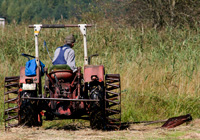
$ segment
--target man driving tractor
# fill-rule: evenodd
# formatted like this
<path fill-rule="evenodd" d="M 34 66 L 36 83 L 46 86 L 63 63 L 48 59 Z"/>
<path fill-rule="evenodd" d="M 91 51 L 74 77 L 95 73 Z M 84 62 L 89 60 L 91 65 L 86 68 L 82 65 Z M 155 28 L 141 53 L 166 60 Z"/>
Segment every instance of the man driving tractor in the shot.
<path fill-rule="evenodd" d="M 77 67 L 75 65 L 75 54 L 73 49 L 71 48 L 73 47 L 76 40 L 75 39 L 74 35 L 70 35 L 65 38 L 65 45 L 63 46 L 58 47 L 55 51 L 54 56 L 52 63 L 54 65 L 68 65 L 73 72 L 76 72 L 77 71 Z"/>
<path fill-rule="evenodd" d="M 89 120 L 92 129 L 100 129 L 104 130 L 109 129 L 120 129 L 121 125 L 121 93 L 120 74 L 105 74 L 104 65 L 90 65 L 89 61 L 91 57 L 88 57 L 87 52 L 86 27 L 91 27 L 91 24 L 65 25 L 35 24 L 33 25 L 29 25 L 29 28 L 34 28 L 35 46 L 35 57 L 28 54 L 23 54 L 23 56 L 35 58 L 32 61 L 34 65 L 30 64 L 31 68 L 35 73 L 31 75 L 26 75 L 24 66 L 20 68 L 20 76 L 5 77 L 4 102 L 5 106 L 4 111 L 5 129 L 15 126 L 21 125 L 34 126 L 42 126 L 43 114 L 46 120 L 61 119 L 82 119 Z M 45 79 L 44 86 L 41 78 L 43 70 L 43 66 L 39 58 L 39 53 L 38 36 L 42 28 L 65 28 L 69 27 L 78 27 L 83 35 L 84 59 L 84 70 L 82 74 L 81 67 L 75 67 L 75 54 L 73 48 L 75 41 L 74 35 L 66 36 L 64 45 L 56 48 L 52 64 L 54 65 L 49 68 L 44 69 Z M 12 123 L 17 118 L 17 123 Z M 11 103 L 13 107 L 10 106 Z"/>

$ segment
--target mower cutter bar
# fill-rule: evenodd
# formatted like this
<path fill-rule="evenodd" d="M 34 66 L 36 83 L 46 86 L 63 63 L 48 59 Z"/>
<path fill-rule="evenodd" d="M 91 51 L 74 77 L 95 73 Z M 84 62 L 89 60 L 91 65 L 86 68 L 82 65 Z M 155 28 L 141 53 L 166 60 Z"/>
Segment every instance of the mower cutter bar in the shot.
<path fill-rule="evenodd" d="M 72 27 L 81 27 L 77 24 L 66 24 L 68 25 L 60 24 L 42 24 L 41 28 L 59 28 Z M 85 28 L 86 27 L 92 27 L 92 24 L 86 24 Z M 29 25 L 29 28 L 33 28 L 36 26 L 34 25 Z"/>
<path fill-rule="evenodd" d="M 35 100 L 47 100 L 60 101 L 85 101 L 92 102 L 101 101 L 98 99 L 70 99 L 56 98 L 44 98 L 30 97 L 21 97 L 21 99 Z"/>

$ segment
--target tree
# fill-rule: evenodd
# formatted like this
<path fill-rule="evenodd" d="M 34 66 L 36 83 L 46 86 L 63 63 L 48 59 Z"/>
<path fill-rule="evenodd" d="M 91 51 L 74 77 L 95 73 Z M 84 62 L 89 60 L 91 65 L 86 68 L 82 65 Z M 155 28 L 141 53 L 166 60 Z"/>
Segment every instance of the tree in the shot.
<path fill-rule="evenodd" d="M 200 5 L 200 1 L 196 0 L 132 0 L 127 4 L 126 8 L 126 12 L 128 16 L 126 16 L 127 21 L 132 25 L 138 25 L 143 24 L 152 26 L 156 28 L 166 26 L 166 25 L 171 26 L 182 26 L 187 24 L 191 27 L 192 27 L 199 21 L 200 9 L 199 10 Z"/>
<path fill-rule="evenodd" d="M 8 2 L 5 0 L 4 0 L 1 2 L 0 11 L 0 15 L 3 16 L 7 17 L 7 16 Z"/>
<path fill-rule="evenodd" d="M 56 6 L 54 12 L 53 16 L 54 16 L 56 20 L 60 19 L 61 17 L 65 19 L 69 18 L 68 17 L 68 15 L 67 8 L 62 4 L 60 4 Z"/>
<path fill-rule="evenodd" d="M 66 19 L 73 18 L 77 18 L 78 20 L 82 20 L 82 18 L 88 18 L 93 17 L 93 19 L 98 19 L 94 17 L 102 18 L 104 14 L 104 18 L 111 18 L 120 17 L 119 15 L 123 13 L 123 3 L 126 1 L 130 1 L 128 0 L 14 0 L 16 1 L 10 0 L 0 0 L 0 14 L 7 17 L 8 21 L 9 22 L 13 20 L 16 20 L 17 22 L 24 21 L 38 21 L 38 22 L 44 19 L 50 19 L 50 18 L 58 20 L 62 17 L 62 18 Z M 91 15 L 89 16 L 86 15 Z"/>
<path fill-rule="evenodd" d="M 7 10 L 8 20 L 11 21 L 16 20 L 14 21 L 19 22 L 21 19 L 21 13 L 19 3 L 18 1 L 13 1 L 15 2 L 10 2 Z"/>

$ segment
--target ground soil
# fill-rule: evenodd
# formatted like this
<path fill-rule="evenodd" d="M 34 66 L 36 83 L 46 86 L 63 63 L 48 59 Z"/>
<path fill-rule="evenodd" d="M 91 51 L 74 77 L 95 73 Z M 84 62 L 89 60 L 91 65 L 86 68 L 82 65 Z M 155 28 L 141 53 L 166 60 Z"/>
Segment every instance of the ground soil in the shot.
<path fill-rule="evenodd" d="M 189 139 L 193 140 L 195 139 L 200 140 L 200 119 L 195 119 L 197 120 L 194 120 L 188 124 L 183 124 L 174 128 L 168 129 L 164 129 L 159 127 L 163 124 L 162 123 L 154 125 L 135 124 L 131 124 L 130 126 L 123 128 L 123 130 L 115 131 L 104 131 L 94 130 L 90 129 L 88 125 L 80 123 L 75 123 L 67 125 L 60 127 L 56 126 L 44 127 L 34 127 L 30 128 L 24 127 L 13 128 L 8 131 L 4 131 L 3 125 L 0 130 L 0 139 L 3 140 L 48 140 L 63 140 L 67 139 L 74 140 L 110 140 L 121 139 L 130 140 L 137 139 L 141 140 L 146 139 L 181 139 Z"/>

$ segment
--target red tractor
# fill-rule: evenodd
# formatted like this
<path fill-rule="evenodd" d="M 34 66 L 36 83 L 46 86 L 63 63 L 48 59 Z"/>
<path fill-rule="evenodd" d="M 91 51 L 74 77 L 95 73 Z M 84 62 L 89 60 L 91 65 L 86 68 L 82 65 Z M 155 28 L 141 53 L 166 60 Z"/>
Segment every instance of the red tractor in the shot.
<path fill-rule="evenodd" d="M 90 59 L 92 58 L 87 56 L 86 28 L 92 26 L 88 24 L 68 25 L 48 25 L 36 24 L 32 25 L 29 25 L 29 28 L 34 28 L 35 44 L 35 57 L 27 54 L 21 54 L 27 58 L 34 57 L 29 64 L 35 63 L 35 75 L 28 76 L 25 74 L 26 68 L 21 66 L 20 72 L 20 76 L 5 77 L 4 104 L 4 111 L 5 127 L 6 129 L 11 127 L 20 125 L 37 126 L 41 126 L 43 119 L 49 120 L 58 119 L 82 119 L 89 120 L 92 129 L 100 129 L 104 130 L 111 129 L 120 129 L 121 123 L 121 99 L 120 76 L 119 74 L 105 74 L 104 67 L 103 65 L 90 65 Z M 84 70 L 82 74 L 81 69 L 79 66 L 77 72 L 73 73 L 67 65 L 55 65 L 50 68 L 45 68 L 39 58 L 38 45 L 38 37 L 39 33 L 42 28 L 65 28 L 68 27 L 78 27 L 83 35 L 84 49 Z M 41 78 L 43 74 L 45 77 L 45 84 L 42 86 Z"/>

